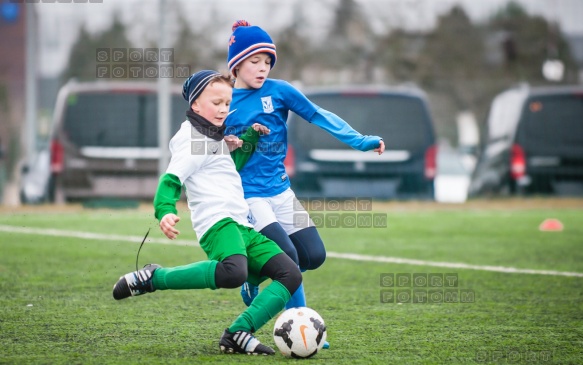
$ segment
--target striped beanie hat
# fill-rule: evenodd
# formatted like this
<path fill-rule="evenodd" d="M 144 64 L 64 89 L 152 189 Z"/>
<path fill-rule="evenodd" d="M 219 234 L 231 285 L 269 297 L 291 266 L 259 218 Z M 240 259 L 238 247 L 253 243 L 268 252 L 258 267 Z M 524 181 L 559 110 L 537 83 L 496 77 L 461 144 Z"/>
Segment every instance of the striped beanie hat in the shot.
<path fill-rule="evenodd" d="M 271 55 L 271 69 L 276 64 L 276 47 L 267 32 L 257 26 L 253 26 L 245 20 L 238 20 L 233 24 L 232 29 L 233 33 L 230 38 L 229 42 L 227 63 L 231 76 L 236 77 L 235 67 L 249 56 L 259 53 L 267 53 Z"/>
<path fill-rule="evenodd" d="M 188 101 L 190 106 L 199 96 L 202 92 L 210 82 L 214 78 L 221 75 L 219 72 L 211 70 L 203 70 L 193 74 L 184 82 L 182 94 L 184 99 Z"/>

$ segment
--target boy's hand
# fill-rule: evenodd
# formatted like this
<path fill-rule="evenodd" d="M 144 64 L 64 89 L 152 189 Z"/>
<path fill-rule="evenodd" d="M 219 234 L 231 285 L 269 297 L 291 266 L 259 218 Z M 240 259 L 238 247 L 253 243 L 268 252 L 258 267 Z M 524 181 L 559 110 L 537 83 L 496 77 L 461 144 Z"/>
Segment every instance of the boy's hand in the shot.
<path fill-rule="evenodd" d="M 379 156 L 380 155 L 384 152 L 385 148 L 385 145 L 383 140 L 380 140 L 379 147 L 375 149 L 374 148 L 374 152 L 378 152 Z"/>
<path fill-rule="evenodd" d="M 238 148 L 242 146 L 243 142 L 243 141 L 236 136 L 234 135 L 228 135 L 224 137 L 224 139 L 227 144 L 229 151 L 230 152 L 231 152 Z"/>
<path fill-rule="evenodd" d="M 263 125 L 258 123 L 254 123 L 252 126 L 253 129 L 258 132 L 262 135 L 266 135 L 270 133 L 270 129 Z"/>
<path fill-rule="evenodd" d="M 175 227 L 176 223 L 180 222 L 180 217 L 172 213 L 168 213 L 160 221 L 159 226 L 163 233 L 170 239 L 175 239 L 180 233 Z"/>

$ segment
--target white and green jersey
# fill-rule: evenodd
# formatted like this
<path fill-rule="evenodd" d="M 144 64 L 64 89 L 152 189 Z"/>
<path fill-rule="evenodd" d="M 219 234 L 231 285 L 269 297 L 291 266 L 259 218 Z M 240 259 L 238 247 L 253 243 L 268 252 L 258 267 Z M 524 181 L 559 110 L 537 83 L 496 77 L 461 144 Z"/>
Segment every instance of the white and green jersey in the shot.
<path fill-rule="evenodd" d="M 199 240 L 218 221 L 225 218 L 231 218 L 236 222 L 244 226 L 253 227 L 248 221 L 248 206 L 245 200 L 240 176 L 237 170 L 237 166 L 242 167 L 250 156 L 259 137 L 258 133 L 251 128 L 248 134 L 240 138 L 250 144 L 236 150 L 231 155 L 224 140 L 217 141 L 202 134 L 192 127 L 189 121 L 185 121 L 178 132 L 174 135 L 169 144 L 171 154 L 171 159 L 165 175 L 161 177 L 154 202 L 156 218 L 161 219 L 167 213 L 176 213 L 176 201 L 180 198 L 181 186 L 185 187 L 193 227 Z"/>

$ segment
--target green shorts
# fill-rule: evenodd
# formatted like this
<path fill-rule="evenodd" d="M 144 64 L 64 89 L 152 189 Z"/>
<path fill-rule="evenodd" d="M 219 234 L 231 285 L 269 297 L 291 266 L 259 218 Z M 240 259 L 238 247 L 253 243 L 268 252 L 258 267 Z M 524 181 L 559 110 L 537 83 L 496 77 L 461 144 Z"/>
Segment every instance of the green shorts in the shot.
<path fill-rule="evenodd" d="M 224 218 L 212 226 L 203 236 L 199 241 L 201 247 L 205 252 L 210 260 L 222 261 L 229 256 L 237 254 L 243 255 L 247 257 L 248 265 L 248 277 L 247 281 L 252 284 L 258 285 L 266 279 L 266 277 L 260 277 L 261 270 L 267 261 L 276 255 L 283 252 L 275 242 L 269 239 L 253 229 L 239 224 L 230 218 Z"/>

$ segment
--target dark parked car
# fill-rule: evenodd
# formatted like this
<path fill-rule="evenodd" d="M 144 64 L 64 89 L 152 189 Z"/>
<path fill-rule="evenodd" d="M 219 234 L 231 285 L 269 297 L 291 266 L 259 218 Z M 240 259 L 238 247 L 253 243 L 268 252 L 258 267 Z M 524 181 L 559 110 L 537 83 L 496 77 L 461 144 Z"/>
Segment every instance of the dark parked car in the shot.
<path fill-rule="evenodd" d="M 415 87 L 394 87 L 360 86 L 305 90 L 306 96 L 317 105 L 336 114 L 345 120 L 356 130 L 366 135 L 378 135 L 384 138 L 386 152 L 380 156 L 372 151 L 366 152 L 357 151 L 342 143 L 320 128 L 307 122 L 293 113 L 289 120 L 289 148 L 286 162 L 293 186 L 298 196 L 307 197 L 366 197 L 383 199 L 404 198 L 433 198 L 433 182 L 436 172 L 436 158 L 437 150 L 432 120 L 424 93 Z"/>
<path fill-rule="evenodd" d="M 507 193 L 534 193 L 567 195 L 583 193 L 583 86 L 530 87 L 523 85 L 504 92 L 495 97 L 490 108 L 487 124 L 487 140 L 480 157 L 472 180 L 470 195 Z"/>
<path fill-rule="evenodd" d="M 24 202 L 34 202 L 46 200 L 79 200 L 91 198 L 110 198 L 150 199 L 154 195 L 158 180 L 158 162 L 160 155 L 158 144 L 157 84 L 151 83 L 122 81 L 116 82 L 99 81 L 87 83 L 70 82 L 62 87 L 58 95 L 54 112 L 50 149 L 41 152 L 35 164 L 27 169 L 21 190 L 21 197 Z M 182 99 L 180 87 L 173 87 L 171 99 L 171 133 L 176 132 L 184 120 L 187 103 Z"/>

